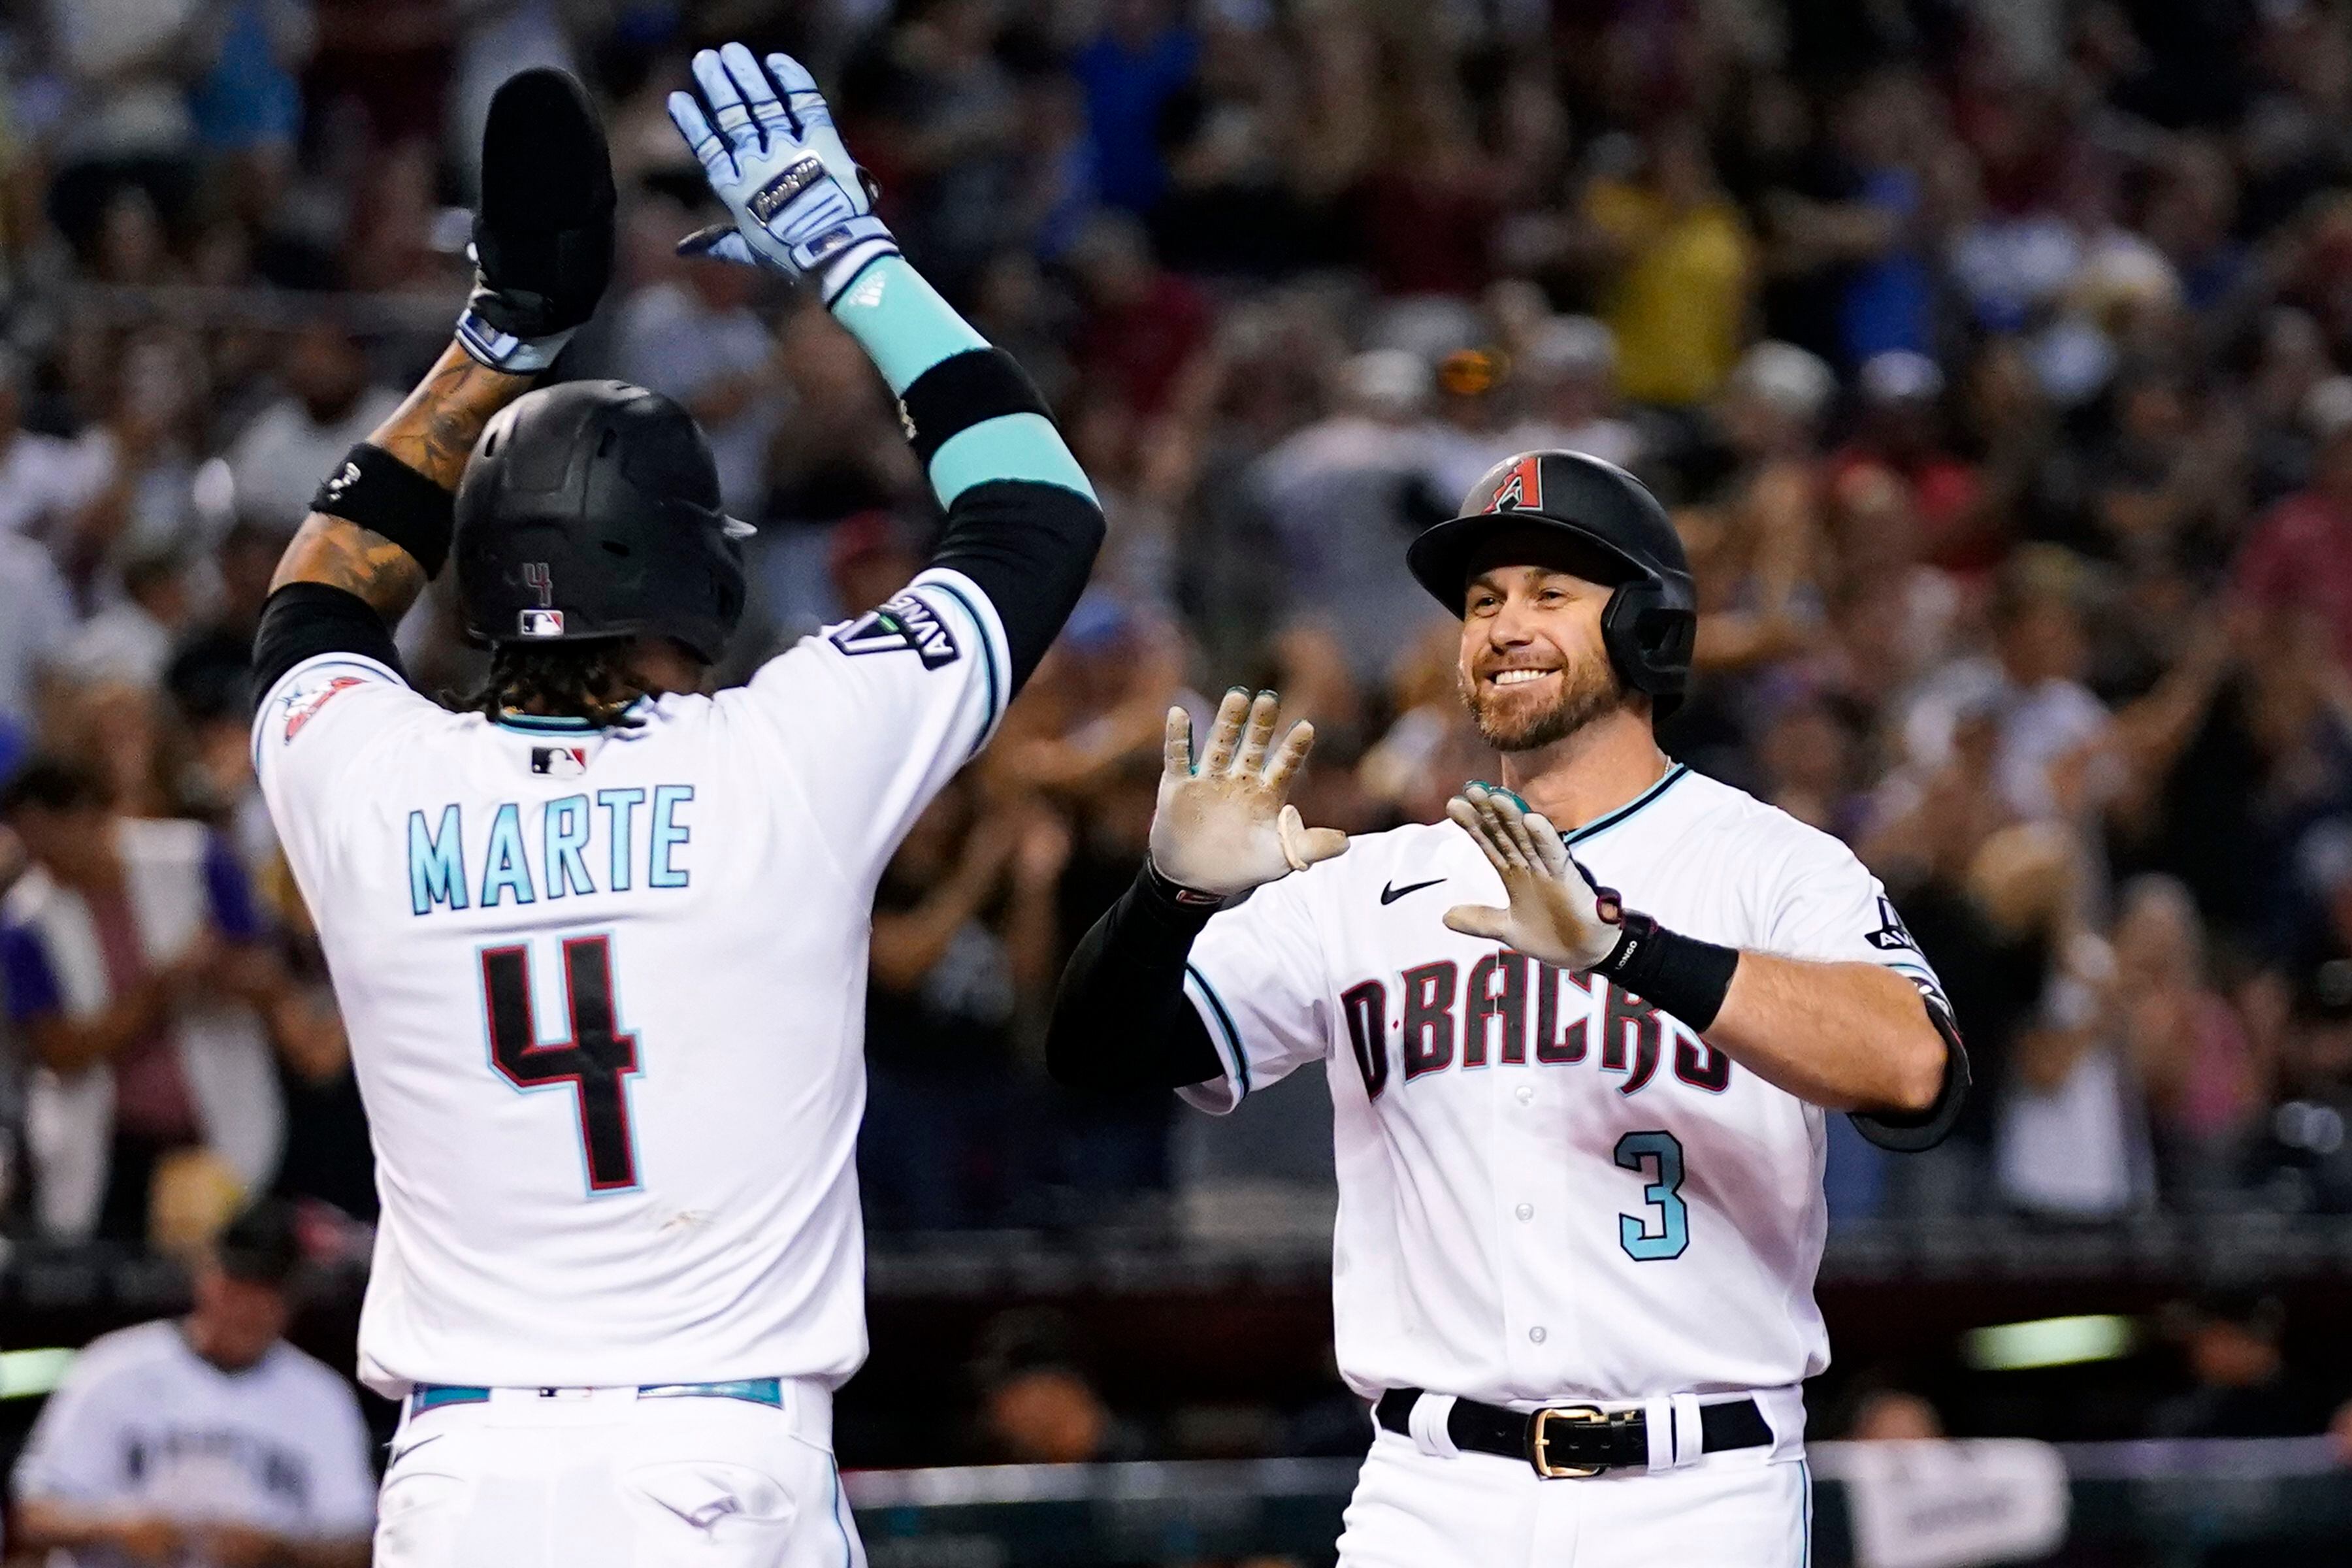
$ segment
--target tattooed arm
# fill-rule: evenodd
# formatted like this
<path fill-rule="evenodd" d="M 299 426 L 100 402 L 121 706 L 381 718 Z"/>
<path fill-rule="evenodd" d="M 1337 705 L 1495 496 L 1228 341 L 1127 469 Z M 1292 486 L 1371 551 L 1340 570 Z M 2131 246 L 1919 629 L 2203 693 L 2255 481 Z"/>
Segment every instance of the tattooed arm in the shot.
<path fill-rule="evenodd" d="M 487 369 L 454 342 L 410 396 L 369 438 L 371 443 L 446 490 L 456 489 L 474 445 L 492 416 L 530 388 L 533 378 Z M 405 549 L 371 530 L 330 514 L 310 513 L 280 559 L 271 590 L 306 582 L 341 589 L 365 601 L 389 625 L 396 625 L 421 594 L 426 580 L 423 567 Z"/>

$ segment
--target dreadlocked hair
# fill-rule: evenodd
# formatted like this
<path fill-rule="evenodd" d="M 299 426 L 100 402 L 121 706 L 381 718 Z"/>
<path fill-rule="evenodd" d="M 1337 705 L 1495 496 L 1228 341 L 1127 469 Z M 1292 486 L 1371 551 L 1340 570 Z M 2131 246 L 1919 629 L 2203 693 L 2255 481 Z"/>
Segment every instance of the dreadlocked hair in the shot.
<path fill-rule="evenodd" d="M 480 712 L 495 720 L 508 710 L 583 719 L 600 728 L 624 723 L 625 711 L 643 693 L 624 665 L 626 638 L 603 638 L 590 641 L 549 644 L 501 643 L 493 648 L 488 681 L 472 694 L 457 698 L 453 704 L 459 711 Z"/>

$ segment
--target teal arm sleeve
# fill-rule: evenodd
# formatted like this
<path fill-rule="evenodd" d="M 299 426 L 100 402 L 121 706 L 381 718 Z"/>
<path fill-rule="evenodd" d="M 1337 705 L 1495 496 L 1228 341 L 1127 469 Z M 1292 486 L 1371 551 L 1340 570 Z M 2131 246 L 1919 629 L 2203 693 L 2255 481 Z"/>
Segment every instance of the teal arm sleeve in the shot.
<path fill-rule="evenodd" d="M 903 258 L 893 256 L 874 262 L 832 305 L 836 319 L 859 341 L 896 395 L 903 396 L 919 377 L 951 357 L 990 346 Z M 1032 413 L 992 418 L 958 433 L 940 447 L 929 464 L 929 479 L 940 504 L 946 509 L 974 485 L 1003 479 L 1054 483 L 1094 501 L 1097 498 L 1080 467 L 1050 421 Z"/>
<path fill-rule="evenodd" d="M 942 446 L 930 465 L 929 478 L 941 507 L 951 507 L 958 496 L 975 485 L 999 479 L 1027 480 L 1059 485 L 1094 502 L 1097 500 L 1085 474 L 1050 421 L 1033 414 L 1014 414 L 994 418 L 959 433 Z"/>
<path fill-rule="evenodd" d="M 956 354 L 989 346 L 985 339 L 959 315 L 902 257 L 891 256 L 874 262 L 831 306 L 835 317 L 859 342 L 896 395 L 903 395 L 915 380 L 936 364 Z"/>

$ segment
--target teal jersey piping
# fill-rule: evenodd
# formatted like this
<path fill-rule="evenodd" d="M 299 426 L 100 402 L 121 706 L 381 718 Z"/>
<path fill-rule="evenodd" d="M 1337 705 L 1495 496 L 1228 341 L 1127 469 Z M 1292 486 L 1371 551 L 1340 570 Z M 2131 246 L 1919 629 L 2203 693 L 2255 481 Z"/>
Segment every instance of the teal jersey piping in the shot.
<path fill-rule="evenodd" d="M 1237 1089 L 1236 1106 L 1252 1091 L 1248 1060 L 1230 1015 L 1213 988 L 1194 964 L 1187 962 L 1184 972 L 1196 983 L 1202 996 L 1207 1000 L 1226 1039 L 1234 1065 L 1234 1081 Z"/>
<path fill-rule="evenodd" d="M 1675 784 L 1690 772 L 1686 766 L 1678 763 L 1672 765 L 1664 776 L 1627 805 L 1566 836 L 1565 842 L 1571 847 L 1577 846 L 1622 823 L 1657 800 Z"/>
<path fill-rule="evenodd" d="M 973 624 L 980 643 L 979 655 L 984 666 L 987 679 L 987 718 L 968 755 L 976 756 L 992 736 L 1001 714 L 1002 695 L 996 654 L 987 620 L 961 590 L 948 582 L 937 578 L 915 584 L 916 589 L 935 588 L 953 598 Z"/>

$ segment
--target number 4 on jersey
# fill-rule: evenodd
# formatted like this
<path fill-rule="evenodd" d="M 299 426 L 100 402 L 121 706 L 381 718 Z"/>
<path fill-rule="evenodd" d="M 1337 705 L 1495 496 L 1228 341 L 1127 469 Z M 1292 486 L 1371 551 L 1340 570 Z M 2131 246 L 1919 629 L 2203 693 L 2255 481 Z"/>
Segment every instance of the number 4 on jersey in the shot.
<path fill-rule="evenodd" d="M 492 1062 L 500 1074 L 520 1090 L 569 1083 L 573 1089 L 590 1192 L 621 1191 L 637 1186 L 627 1097 L 629 1078 L 637 1072 L 635 1036 L 617 1032 L 608 938 L 601 935 L 566 940 L 562 943 L 571 1038 L 552 1044 L 540 1043 L 533 1012 L 530 947 L 520 945 L 485 950 L 481 963 Z"/>

